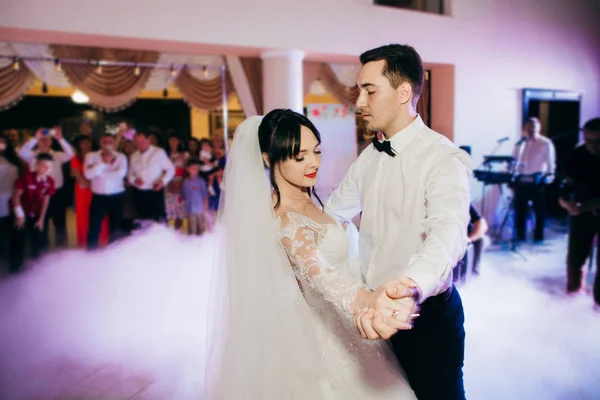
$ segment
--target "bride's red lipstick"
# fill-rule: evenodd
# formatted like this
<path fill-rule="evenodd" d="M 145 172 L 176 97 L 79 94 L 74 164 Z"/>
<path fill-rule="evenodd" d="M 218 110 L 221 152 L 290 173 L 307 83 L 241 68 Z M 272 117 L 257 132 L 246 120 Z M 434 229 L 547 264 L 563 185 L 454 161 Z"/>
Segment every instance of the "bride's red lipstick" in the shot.
<path fill-rule="evenodd" d="M 312 179 L 316 177 L 317 175 L 317 171 L 314 172 L 310 174 L 306 174 L 305 177 Z"/>

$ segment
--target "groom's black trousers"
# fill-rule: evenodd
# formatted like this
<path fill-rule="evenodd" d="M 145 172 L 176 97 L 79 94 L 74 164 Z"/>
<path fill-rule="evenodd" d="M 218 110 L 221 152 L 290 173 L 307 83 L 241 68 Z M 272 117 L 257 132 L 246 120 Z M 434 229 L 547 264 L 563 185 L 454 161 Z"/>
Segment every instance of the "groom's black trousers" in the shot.
<path fill-rule="evenodd" d="M 421 305 L 420 316 L 414 320 L 413 329 L 405 331 L 400 331 L 390 339 L 397 358 L 404 370 L 411 386 L 419 400 L 464 400 L 463 371 L 465 340 L 463 302 L 454 286 L 446 292 L 428 299 Z"/>

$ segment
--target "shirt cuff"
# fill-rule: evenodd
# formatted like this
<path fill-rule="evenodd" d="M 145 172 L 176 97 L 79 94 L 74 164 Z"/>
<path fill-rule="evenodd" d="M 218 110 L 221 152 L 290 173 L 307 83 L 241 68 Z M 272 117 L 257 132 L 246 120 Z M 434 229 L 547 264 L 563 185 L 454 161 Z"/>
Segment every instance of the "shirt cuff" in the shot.
<path fill-rule="evenodd" d="M 432 273 L 430 265 L 422 261 L 416 261 L 410 265 L 409 265 L 404 275 L 413 280 L 418 286 L 421 291 L 421 303 L 434 294 L 443 283 L 437 274 Z"/>
<path fill-rule="evenodd" d="M 23 209 L 22 206 L 19 206 L 14 209 L 15 216 L 20 219 L 24 219 L 25 218 L 25 214 Z"/>

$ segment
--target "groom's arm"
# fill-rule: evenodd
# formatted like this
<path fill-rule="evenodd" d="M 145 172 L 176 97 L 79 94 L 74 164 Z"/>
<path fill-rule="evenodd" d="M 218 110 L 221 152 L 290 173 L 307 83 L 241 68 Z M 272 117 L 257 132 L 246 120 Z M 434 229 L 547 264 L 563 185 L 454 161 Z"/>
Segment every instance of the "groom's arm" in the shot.
<path fill-rule="evenodd" d="M 360 156 L 351 166 L 348 172 L 340 184 L 332 193 L 326 202 L 325 207 L 329 211 L 345 220 L 350 220 L 361 212 L 362 208 L 359 186 L 359 175 L 361 159 Z"/>
<path fill-rule="evenodd" d="M 420 251 L 409 260 L 405 275 L 414 281 L 419 289 L 422 301 L 433 295 L 440 286 L 447 278 L 452 269 L 464 255 L 467 245 L 467 227 L 469 220 L 469 209 L 470 203 L 469 180 L 471 173 L 471 160 L 465 155 L 452 153 L 444 155 L 435 161 L 427 173 L 425 179 L 425 191 L 426 217 L 423 222 L 426 237 Z"/>

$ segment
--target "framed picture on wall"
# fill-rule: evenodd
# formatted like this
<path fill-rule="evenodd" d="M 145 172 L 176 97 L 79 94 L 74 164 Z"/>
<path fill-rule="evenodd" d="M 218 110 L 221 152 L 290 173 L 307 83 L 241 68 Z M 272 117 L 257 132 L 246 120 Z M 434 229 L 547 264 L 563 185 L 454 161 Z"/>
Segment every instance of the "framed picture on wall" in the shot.
<path fill-rule="evenodd" d="M 213 137 L 217 135 L 222 135 L 223 129 L 223 115 L 222 110 L 212 110 L 209 115 L 209 128 L 210 136 Z M 243 111 L 239 110 L 228 110 L 228 136 L 231 141 L 235 131 L 238 125 L 245 120 L 246 117 Z"/>

